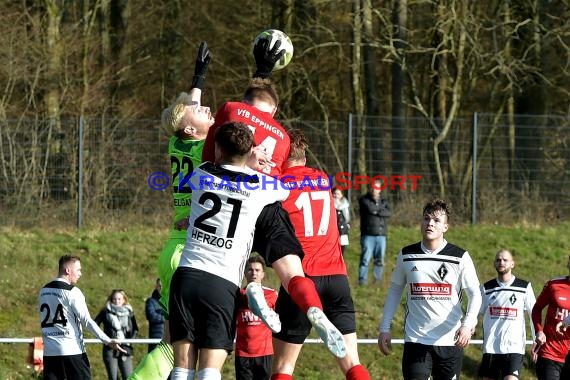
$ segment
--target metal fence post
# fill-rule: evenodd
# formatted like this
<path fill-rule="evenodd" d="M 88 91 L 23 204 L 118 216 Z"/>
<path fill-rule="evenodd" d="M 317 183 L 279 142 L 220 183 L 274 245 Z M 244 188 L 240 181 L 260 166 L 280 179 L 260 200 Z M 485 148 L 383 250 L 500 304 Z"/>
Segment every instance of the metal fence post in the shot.
<path fill-rule="evenodd" d="M 83 162 L 83 154 L 84 132 L 84 126 L 85 122 L 83 116 L 80 116 L 79 122 L 78 145 L 78 178 L 77 201 L 77 227 L 78 231 L 81 228 L 83 220 Z"/>
<path fill-rule="evenodd" d="M 478 139 L 478 113 L 474 111 L 473 116 L 473 131 L 472 158 L 472 221 L 472 225 L 477 224 L 477 161 Z"/>

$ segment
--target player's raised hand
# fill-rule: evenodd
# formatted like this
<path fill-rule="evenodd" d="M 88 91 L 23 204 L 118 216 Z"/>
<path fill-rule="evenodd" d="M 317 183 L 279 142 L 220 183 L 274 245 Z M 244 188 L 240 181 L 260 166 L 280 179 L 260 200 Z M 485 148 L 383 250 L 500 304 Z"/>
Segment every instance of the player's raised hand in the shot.
<path fill-rule="evenodd" d="M 253 53 L 257 69 L 253 77 L 268 78 L 270 76 L 276 63 L 282 58 L 285 53 L 285 49 L 280 49 L 281 42 L 278 38 L 270 49 L 272 39 L 268 38 L 261 38 L 254 46 Z"/>
<path fill-rule="evenodd" d="M 191 87 L 191 89 L 194 88 L 202 89 L 203 84 L 205 79 L 208 67 L 211 61 L 211 54 L 207 44 L 204 40 L 199 46 L 198 53 L 196 58 L 195 69 Z"/>

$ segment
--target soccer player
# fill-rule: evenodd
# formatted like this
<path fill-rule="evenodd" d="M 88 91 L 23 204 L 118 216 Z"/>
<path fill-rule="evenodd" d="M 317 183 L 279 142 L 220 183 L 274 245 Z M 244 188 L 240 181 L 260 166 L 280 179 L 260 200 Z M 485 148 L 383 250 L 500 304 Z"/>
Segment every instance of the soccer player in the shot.
<path fill-rule="evenodd" d="M 499 379 L 506 380 L 515 380 L 521 378 L 525 352 L 526 340 L 525 310 L 528 315 L 530 321 L 532 321 L 532 309 L 536 301 L 533 289 L 529 282 L 514 276 L 512 270 L 515 266 L 512 252 L 502 248 L 495 254 L 494 265 L 498 277 L 488 281 L 481 286 L 482 300 L 481 314 L 483 314 L 483 356 L 478 375 L 485 380 Z M 531 323 L 532 336 L 534 336 L 534 330 Z M 535 361 L 537 355 L 532 350 Z"/>
<path fill-rule="evenodd" d="M 403 291 L 407 286 L 407 301 L 405 325 L 404 350 L 402 360 L 403 379 L 427 379 L 431 376 L 435 379 L 458 379 L 460 375 L 464 348 L 468 345 L 477 323 L 477 318 L 481 305 L 481 297 L 480 286 L 472 259 L 467 251 L 446 241 L 444 234 L 448 231 L 450 211 L 448 204 L 442 200 L 435 200 L 426 204 L 423 210 L 423 219 L 421 225 L 422 241 L 405 247 L 398 254 L 396 266 L 392 274 L 391 284 L 384 306 L 384 313 L 379 329 L 378 345 L 382 353 L 388 356 L 391 352 L 391 324 Z M 463 289 L 469 298 L 465 317 L 463 317 L 461 302 Z"/>
<path fill-rule="evenodd" d="M 83 293 L 76 285 L 82 274 L 81 262 L 79 256 L 64 255 L 59 260 L 57 278 L 45 285 L 39 292 L 39 312 L 44 345 L 43 360 L 44 365 L 43 378 L 47 380 L 70 379 L 91 379 L 90 365 L 85 348 L 81 324 L 84 326 L 106 345 L 125 354 L 126 352 L 117 341 L 110 338 L 103 332 L 91 318 Z"/>
<path fill-rule="evenodd" d="M 300 130 L 289 130 L 291 141 L 290 153 L 284 166 L 284 170 L 280 178 L 290 190 L 289 196 L 282 206 L 289 214 L 297 236 L 305 254 L 302 263 L 305 274 L 314 282 L 322 302 L 324 313 L 340 332 L 346 348 L 346 356 L 336 359 L 346 379 L 361 380 L 371 379 L 368 371 L 360 364 L 358 355 L 354 304 L 351 296 L 346 267 L 343 259 L 329 177 L 321 171 L 305 166 L 308 143 Z M 282 331 L 274 334 L 274 359 L 272 380 L 285 380 L 293 378 L 293 372 L 304 341 L 310 332 L 312 315 L 302 311 L 285 291 L 281 290 L 278 297 L 276 309 L 282 320 Z"/>
<path fill-rule="evenodd" d="M 270 50 L 267 39 L 263 39 L 255 46 L 253 51 L 257 68 L 250 85 L 246 90 L 242 102 L 227 102 L 220 107 L 215 116 L 215 123 L 208 133 L 202 156 L 203 161 L 214 162 L 214 135 L 218 127 L 230 121 L 243 122 L 252 130 L 256 147 L 265 153 L 265 157 L 270 164 L 252 168 L 275 177 L 280 173 L 289 153 L 290 139 L 285 129 L 273 117 L 276 113 L 279 102 L 278 94 L 269 78 L 276 62 L 281 58 L 285 51 L 279 48 L 281 42 L 277 40 Z"/>
<path fill-rule="evenodd" d="M 536 362 L 536 375 L 539 380 L 561 380 L 570 378 L 570 331 L 565 331 L 562 335 L 556 331 L 557 325 L 569 315 L 570 309 L 570 276 L 555 277 L 544 284 L 543 289 L 537 298 L 535 305 L 532 311 L 532 318 L 536 334 L 536 342 L 538 345 L 538 358 Z M 543 324 L 542 314 L 544 307 L 547 307 L 546 317 Z M 567 263 L 567 267 L 570 271 L 570 256 Z"/>
<path fill-rule="evenodd" d="M 270 329 L 249 309 L 248 302 L 245 292 L 245 288 L 242 288 L 238 304 L 235 351 L 235 366 L 236 380 L 270 380 L 273 354 L 272 333 Z M 252 283 L 261 284 L 265 276 L 265 262 L 262 257 L 257 255 L 249 258 L 245 268 L 245 276 L 248 284 Z M 262 290 L 268 306 L 274 309 L 277 298 L 277 292 L 273 289 L 263 286 Z"/>
<path fill-rule="evenodd" d="M 266 177 L 246 167 L 246 162 L 253 147 L 253 136 L 244 123 L 229 123 L 218 128 L 215 136 L 217 165 L 207 162 L 198 167 L 191 179 L 194 190 L 187 240 L 179 266 L 173 276 L 170 298 L 170 324 L 174 355 L 173 380 L 193 378 L 198 361 L 198 378 L 220 379 L 220 371 L 228 354 L 232 349 L 235 332 L 237 300 L 239 296 L 244 265 L 252 246 L 256 222 L 264 207 L 286 198 L 288 192 L 279 186 L 271 189 L 261 185 L 270 182 Z"/>
<path fill-rule="evenodd" d="M 209 107 L 201 106 L 201 93 L 208 67 L 211 60 L 211 55 L 206 42 L 202 42 L 199 47 L 195 64 L 195 70 L 189 95 L 184 92 L 180 94 L 174 103 L 162 112 L 162 124 L 171 131 L 172 135 L 168 144 L 172 175 L 172 189 L 174 216 L 169 239 L 160 254 L 158 261 L 158 274 L 162 284 L 160 302 L 164 310 L 165 318 L 168 319 L 168 304 L 171 278 L 178 265 L 186 238 L 186 232 L 192 196 L 192 190 L 189 184 L 183 182 L 201 162 L 202 151 L 209 128 L 213 125 L 214 121 Z M 166 379 L 169 375 L 173 366 L 172 348 L 169 344 L 169 325 L 165 322 L 165 330 L 163 340 L 150 353 L 145 356 L 130 377 L 131 380 L 156 379 Z"/>

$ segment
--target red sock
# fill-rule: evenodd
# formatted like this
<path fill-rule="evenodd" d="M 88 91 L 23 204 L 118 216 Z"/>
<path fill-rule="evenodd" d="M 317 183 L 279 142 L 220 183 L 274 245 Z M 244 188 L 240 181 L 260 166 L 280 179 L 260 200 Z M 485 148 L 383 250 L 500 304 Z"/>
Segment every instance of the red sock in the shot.
<path fill-rule="evenodd" d="M 293 380 L 293 375 L 281 374 L 277 373 L 279 374 L 273 374 L 270 379 L 271 380 Z"/>
<path fill-rule="evenodd" d="M 365 367 L 360 364 L 356 365 L 349 369 L 349 370 L 346 374 L 346 379 L 349 380 L 371 380 L 371 377 L 369 373 L 366 369 Z"/>
<path fill-rule="evenodd" d="M 301 309 L 305 314 L 310 307 L 317 307 L 323 309 L 321 301 L 316 289 L 314 282 L 308 278 L 300 276 L 295 276 L 290 280 L 287 291 L 293 300 Z"/>

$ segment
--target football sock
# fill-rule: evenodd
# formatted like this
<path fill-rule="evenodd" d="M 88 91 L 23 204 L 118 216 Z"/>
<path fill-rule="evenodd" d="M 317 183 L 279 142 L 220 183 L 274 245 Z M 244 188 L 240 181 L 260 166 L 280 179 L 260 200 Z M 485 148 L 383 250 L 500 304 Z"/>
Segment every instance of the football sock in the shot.
<path fill-rule="evenodd" d="M 177 367 L 173 368 L 172 373 L 171 380 L 187 380 L 191 377 L 189 377 L 190 370 L 185 368 L 184 368 Z"/>
<path fill-rule="evenodd" d="M 293 380 L 293 376 L 292 375 L 284 374 L 276 373 L 278 374 L 273 374 L 270 379 L 271 380 Z"/>
<path fill-rule="evenodd" d="M 287 291 L 292 299 L 301 309 L 306 314 L 310 307 L 316 307 L 322 310 L 323 308 L 321 301 L 316 289 L 314 282 L 308 278 L 300 276 L 295 276 L 290 280 Z"/>
<path fill-rule="evenodd" d="M 354 366 L 347 371 L 346 375 L 346 379 L 349 380 L 371 380 L 371 377 L 369 373 L 366 369 L 365 367 L 360 364 Z"/>
<path fill-rule="evenodd" d="M 218 369 L 214 368 L 205 368 L 199 371 L 198 372 L 198 380 L 221 380 L 221 373 Z"/>
<path fill-rule="evenodd" d="M 146 355 L 144 357 L 128 379 L 131 380 L 162 379 L 166 380 L 172 371 L 174 363 L 173 358 L 173 350 L 171 346 L 163 341 L 161 341 L 156 348 Z"/>

